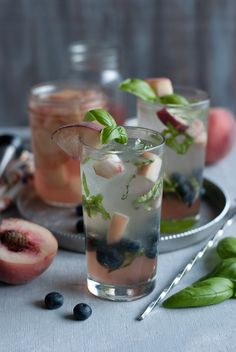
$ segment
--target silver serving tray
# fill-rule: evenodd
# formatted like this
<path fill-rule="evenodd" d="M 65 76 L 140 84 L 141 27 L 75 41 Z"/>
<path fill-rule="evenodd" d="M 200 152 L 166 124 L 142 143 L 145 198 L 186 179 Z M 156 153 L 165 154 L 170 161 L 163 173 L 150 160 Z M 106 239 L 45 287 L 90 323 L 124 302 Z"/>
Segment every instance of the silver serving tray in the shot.
<path fill-rule="evenodd" d="M 58 241 L 60 248 L 84 253 L 85 249 L 85 237 L 84 233 L 76 233 L 76 224 L 79 219 L 74 208 L 60 208 L 50 206 L 44 203 L 37 195 L 33 185 L 27 185 L 18 196 L 17 203 L 18 210 L 24 218 L 44 226 L 53 232 Z M 230 208 L 230 201 L 226 192 L 217 185 L 208 179 L 204 179 L 205 194 L 201 201 L 200 214 L 200 219 L 196 226 L 190 230 L 182 233 L 170 234 L 161 234 L 160 241 L 160 253 L 172 251 L 193 245 L 206 239 L 217 231 L 225 220 Z"/>

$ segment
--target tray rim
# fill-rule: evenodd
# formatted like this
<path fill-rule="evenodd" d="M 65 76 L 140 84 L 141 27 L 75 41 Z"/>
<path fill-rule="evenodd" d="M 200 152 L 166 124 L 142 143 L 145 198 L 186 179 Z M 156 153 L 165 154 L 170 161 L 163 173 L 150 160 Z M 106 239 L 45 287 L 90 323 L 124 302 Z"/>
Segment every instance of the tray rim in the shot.
<path fill-rule="evenodd" d="M 205 177 L 204 176 L 203 183 L 206 182 L 216 188 L 223 195 L 225 203 L 220 212 L 217 216 L 207 223 L 193 229 L 184 232 L 171 234 L 160 234 L 159 240 L 160 242 L 160 253 L 165 253 L 189 247 L 194 244 L 200 242 L 209 237 L 208 231 L 216 228 L 227 215 L 230 210 L 231 204 L 230 198 L 227 191 L 223 187 L 219 186 L 216 182 Z M 78 233 L 74 234 L 69 232 L 62 232 L 58 231 L 49 225 L 47 228 L 54 234 L 58 241 L 59 246 L 61 249 L 70 250 L 82 253 L 84 253 L 85 249 L 85 233 Z M 31 220 L 24 215 L 20 206 L 20 197 L 23 192 L 26 188 L 23 188 L 18 197 L 16 202 L 18 210 L 21 216 L 26 219 Z M 165 246 L 169 246 L 169 248 L 162 248 L 161 242 Z M 175 242 L 178 243 L 177 247 L 172 247 Z M 198 239 L 194 236 L 202 234 Z M 39 225 L 44 226 L 41 222 Z M 189 242 L 194 239 L 193 243 Z M 182 242 L 186 240 L 185 244 Z"/>

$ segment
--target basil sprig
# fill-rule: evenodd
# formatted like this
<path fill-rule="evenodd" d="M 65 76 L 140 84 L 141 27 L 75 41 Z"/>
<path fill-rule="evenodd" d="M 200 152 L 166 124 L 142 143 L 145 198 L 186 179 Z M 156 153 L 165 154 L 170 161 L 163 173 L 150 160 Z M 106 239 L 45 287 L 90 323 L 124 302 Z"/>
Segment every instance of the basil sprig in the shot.
<path fill-rule="evenodd" d="M 90 193 L 87 182 L 86 177 L 84 172 L 83 171 L 82 178 L 82 183 L 85 195 L 82 196 L 82 203 L 84 211 L 86 212 L 89 217 L 92 217 L 93 215 L 97 215 L 97 212 L 101 214 L 104 220 L 108 220 L 111 218 L 109 213 L 107 212 L 102 203 L 103 199 L 103 198 L 102 194 L 92 195 L 90 195 Z"/>
<path fill-rule="evenodd" d="M 143 100 L 149 102 L 157 102 L 158 98 L 156 94 L 149 84 L 143 80 L 139 79 L 131 79 L 129 78 L 119 84 L 119 90 L 126 91 L 137 96 Z"/>
<path fill-rule="evenodd" d="M 164 136 L 166 140 L 166 144 L 169 148 L 174 149 L 177 153 L 182 155 L 185 154 L 193 143 L 194 139 L 189 135 L 185 132 L 181 132 L 177 130 L 174 126 L 169 123 L 168 122 L 167 127 L 167 128 L 162 131 L 162 135 Z M 179 142 L 179 136 L 183 136 L 183 140 Z"/>
<path fill-rule="evenodd" d="M 236 238 L 232 237 L 226 237 L 220 241 L 217 247 L 217 252 L 220 257 L 224 259 L 235 257 L 236 257 Z"/>
<path fill-rule="evenodd" d="M 187 99 L 184 96 L 176 94 L 168 94 L 170 95 L 165 95 L 161 97 L 160 98 L 160 102 L 165 105 L 188 105 L 189 103 Z"/>
<path fill-rule="evenodd" d="M 155 199 L 161 195 L 162 187 L 162 178 L 159 178 L 154 185 L 149 191 L 144 194 L 137 197 L 133 202 L 133 204 L 134 208 L 138 209 L 139 207 L 143 205 L 147 210 L 149 210 L 151 209 L 150 204 L 150 202 L 155 200 Z"/>
<path fill-rule="evenodd" d="M 210 305 L 218 303 L 230 298 L 236 298 L 236 253 L 235 249 L 236 241 L 235 237 L 226 237 L 218 243 L 216 250 L 223 260 L 206 276 L 202 278 L 198 281 L 173 295 L 163 302 L 163 306 L 167 308 L 175 308 L 194 307 Z"/>
<path fill-rule="evenodd" d="M 106 110 L 102 109 L 92 109 L 94 110 L 89 110 L 85 115 L 84 121 L 91 121 L 89 122 L 95 121 L 99 122 L 101 125 L 105 126 L 101 131 L 100 136 L 100 140 L 101 144 L 106 144 L 111 141 L 114 140 L 118 143 L 123 144 L 127 143 L 128 139 L 128 136 L 126 131 L 124 127 L 123 126 L 119 126 L 117 125 L 115 120 L 114 119 Z"/>
<path fill-rule="evenodd" d="M 174 308 L 197 307 L 211 305 L 219 303 L 228 299 L 232 297 L 234 293 L 234 285 L 230 279 L 219 277 L 213 277 L 199 282 L 187 287 L 174 295 L 173 295 L 163 302 L 163 306 L 166 308 Z"/>

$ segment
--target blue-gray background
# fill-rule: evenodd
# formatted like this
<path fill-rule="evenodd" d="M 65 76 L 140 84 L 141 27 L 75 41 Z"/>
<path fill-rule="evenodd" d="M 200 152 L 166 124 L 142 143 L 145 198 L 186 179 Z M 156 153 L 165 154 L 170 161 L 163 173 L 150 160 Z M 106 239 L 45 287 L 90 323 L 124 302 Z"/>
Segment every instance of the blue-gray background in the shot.
<path fill-rule="evenodd" d="M 225 106 L 235 111 L 236 75 L 236 0 L 231 0 L 0 0 L 0 126 L 19 125 L 27 125 L 26 99 L 30 87 L 34 84 L 49 80 L 65 77 L 68 67 L 65 53 L 70 43 L 76 40 L 96 40 L 101 42 L 110 41 L 115 42 L 118 46 L 123 59 L 121 69 L 123 76 L 135 76 L 139 77 L 156 76 L 169 76 L 175 83 L 193 86 L 207 90 L 210 94 L 212 105 L 220 105 Z"/>

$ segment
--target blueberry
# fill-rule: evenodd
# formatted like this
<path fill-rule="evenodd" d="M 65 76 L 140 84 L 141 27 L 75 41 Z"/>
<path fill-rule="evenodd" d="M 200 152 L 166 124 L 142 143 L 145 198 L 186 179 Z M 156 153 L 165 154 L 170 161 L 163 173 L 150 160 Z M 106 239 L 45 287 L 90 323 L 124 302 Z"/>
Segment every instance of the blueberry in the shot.
<path fill-rule="evenodd" d="M 97 237 L 93 236 L 88 236 L 87 239 L 87 246 L 86 246 L 88 251 L 96 250 L 98 248 L 104 248 L 106 244 L 104 239 L 98 239 Z"/>
<path fill-rule="evenodd" d="M 76 215 L 81 216 L 83 216 L 83 210 L 81 205 L 78 205 L 75 210 L 76 210 Z"/>
<path fill-rule="evenodd" d="M 122 239 L 119 244 L 120 248 L 126 252 L 133 253 L 137 252 L 141 249 L 141 245 L 140 241 L 136 240 L 124 239 Z"/>
<path fill-rule="evenodd" d="M 76 231 L 80 233 L 84 232 L 84 224 L 83 219 L 79 219 L 76 224 Z"/>
<path fill-rule="evenodd" d="M 152 245 L 156 243 L 157 243 L 158 239 L 157 233 L 153 233 L 149 234 L 146 238 L 146 242 L 148 245 Z"/>
<path fill-rule="evenodd" d="M 84 303 L 79 303 L 81 304 L 77 304 L 73 309 L 73 314 L 75 319 L 81 321 L 83 321 L 87 319 L 91 316 L 92 312 L 92 310 L 90 306 Z"/>
<path fill-rule="evenodd" d="M 195 198 L 195 191 L 192 186 L 189 182 L 184 182 L 186 183 L 177 186 L 176 189 L 181 198 L 184 202 L 190 206 L 191 206 Z"/>
<path fill-rule="evenodd" d="M 106 246 L 97 249 L 96 256 L 97 261 L 103 266 L 109 269 L 115 270 L 116 269 L 120 267 L 124 260 L 124 254 L 117 248 L 113 246 Z"/>
<path fill-rule="evenodd" d="M 64 302 L 64 298 L 60 293 L 56 292 L 49 292 L 45 297 L 44 301 L 47 309 L 56 309 L 62 306 Z"/>
<path fill-rule="evenodd" d="M 145 254 L 148 258 L 153 259 L 157 256 L 157 252 L 158 238 L 157 234 L 153 233 L 153 234 L 148 235 L 146 239 L 145 252 Z"/>
<path fill-rule="evenodd" d="M 172 174 L 171 177 L 172 181 L 176 182 L 179 185 L 181 185 L 185 183 L 186 181 L 186 177 L 183 175 L 179 173 L 176 172 Z"/>
<path fill-rule="evenodd" d="M 157 254 L 157 243 L 154 243 L 153 245 L 148 248 L 146 248 L 145 253 L 146 257 L 150 258 L 148 259 L 152 259 L 156 258 Z"/>

